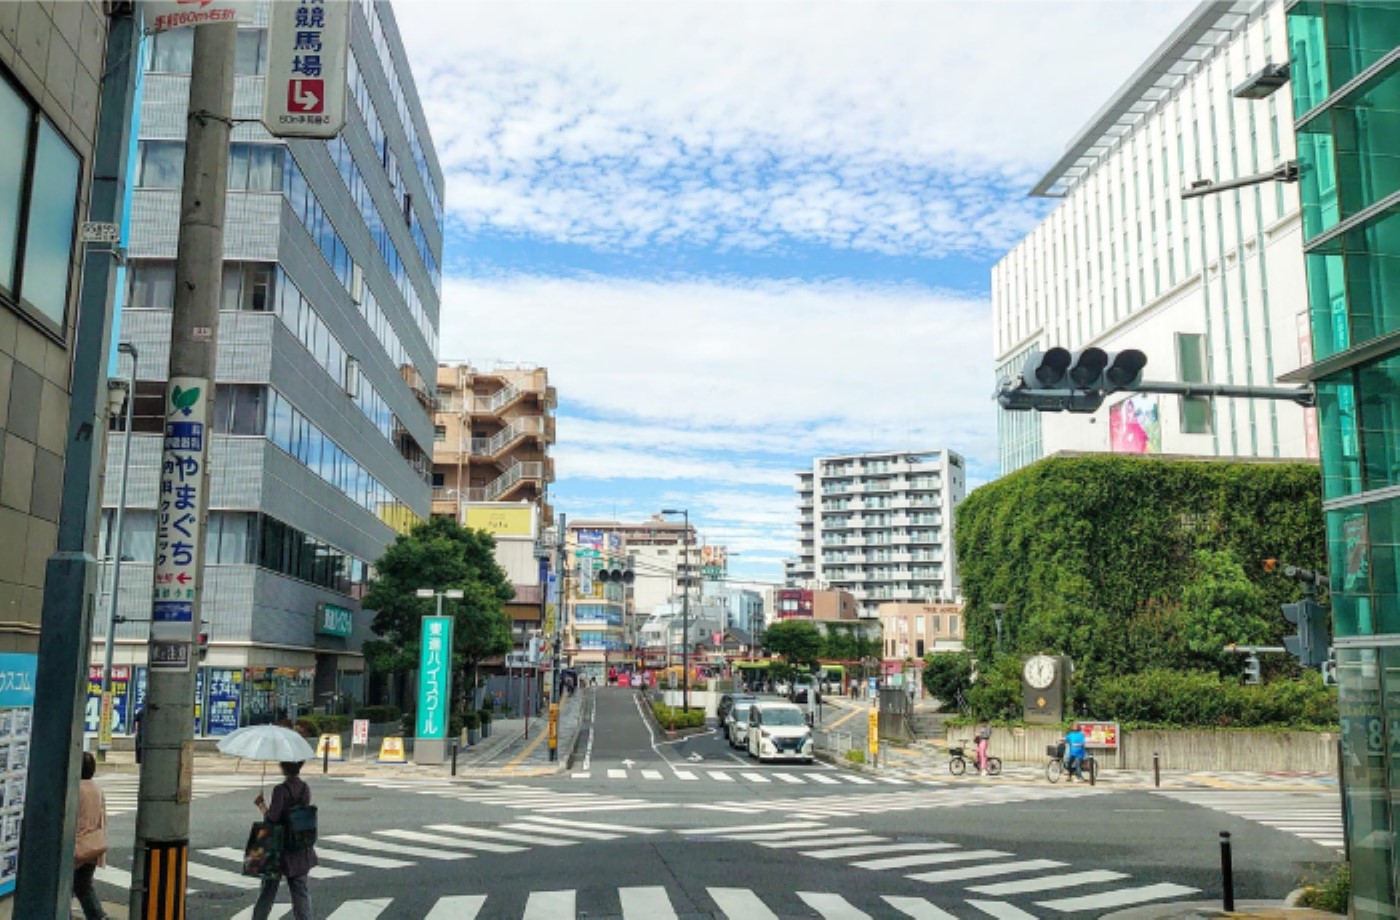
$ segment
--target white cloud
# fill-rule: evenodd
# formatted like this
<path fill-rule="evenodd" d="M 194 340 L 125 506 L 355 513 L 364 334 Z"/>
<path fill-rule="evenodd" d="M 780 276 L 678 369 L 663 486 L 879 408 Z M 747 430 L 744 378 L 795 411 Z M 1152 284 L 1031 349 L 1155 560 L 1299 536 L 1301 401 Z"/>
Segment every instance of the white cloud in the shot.
<path fill-rule="evenodd" d="M 463 226 L 612 249 L 671 242 L 767 249 L 791 241 L 880 252 L 935 255 L 1003 249 L 1027 230 L 1034 217 L 1019 199 L 1038 171 L 1192 5 L 1191 0 L 1160 2 L 781 2 L 439 2 L 401 0 L 395 6 L 448 181 L 448 206 Z"/>

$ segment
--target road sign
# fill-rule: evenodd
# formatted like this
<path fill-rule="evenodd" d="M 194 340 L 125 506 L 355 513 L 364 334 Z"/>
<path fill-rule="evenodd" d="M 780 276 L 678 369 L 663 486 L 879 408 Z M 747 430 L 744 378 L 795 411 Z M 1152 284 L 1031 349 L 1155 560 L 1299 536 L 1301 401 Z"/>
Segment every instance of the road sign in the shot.
<path fill-rule="evenodd" d="M 141 4 L 146 32 L 158 32 L 176 28 L 231 22 L 251 22 L 255 4 L 248 0 L 146 0 Z"/>
<path fill-rule="evenodd" d="M 273 0 L 268 29 L 268 65 L 262 120 L 264 126 L 273 136 L 330 139 L 339 134 L 345 122 L 348 44 L 351 8 L 350 0 L 324 0 L 314 3 Z"/>
<path fill-rule="evenodd" d="M 92 222 L 82 222 L 80 229 L 80 241 L 84 243 L 118 243 L 120 239 L 120 226 L 114 223 Z"/>
<path fill-rule="evenodd" d="M 369 734 L 369 721 L 365 719 L 358 719 L 353 721 L 352 745 L 367 745 Z"/>

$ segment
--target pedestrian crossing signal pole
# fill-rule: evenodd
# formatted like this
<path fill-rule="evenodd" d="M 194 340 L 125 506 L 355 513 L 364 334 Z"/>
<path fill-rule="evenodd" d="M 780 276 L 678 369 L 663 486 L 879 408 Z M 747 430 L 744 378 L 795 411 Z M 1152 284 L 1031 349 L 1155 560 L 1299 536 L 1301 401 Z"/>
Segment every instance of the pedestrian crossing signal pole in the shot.
<path fill-rule="evenodd" d="M 220 22 L 195 26 L 189 97 L 167 390 L 164 405 L 163 441 L 148 660 L 148 677 L 129 916 L 143 920 L 184 920 L 192 774 L 196 646 L 201 627 L 204 534 L 209 492 L 208 465 L 221 282 L 229 147 L 232 119 L 237 22 Z"/>

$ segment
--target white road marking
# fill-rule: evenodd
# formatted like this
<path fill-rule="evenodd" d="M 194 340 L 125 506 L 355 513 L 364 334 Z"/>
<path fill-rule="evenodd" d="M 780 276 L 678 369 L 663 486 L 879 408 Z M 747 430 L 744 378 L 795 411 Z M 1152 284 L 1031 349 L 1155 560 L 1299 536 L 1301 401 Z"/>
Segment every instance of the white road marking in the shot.
<path fill-rule="evenodd" d="M 759 898 L 751 890 L 727 888 L 707 888 L 708 893 L 728 920 L 780 920 L 777 916 L 765 906 Z"/>
<path fill-rule="evenodd" d="M 856 857 L 904 851 L 939 851 L 953 848 L 954 844 L 939 842 L 907 842 L 903 843 L 885 843 L 876 845 L 847 847 L 838 846 L 833 848 L 804 851 L 802 855 L 819 859 L 830 859 Z"/>
<path fill-rule="evenodd" d="M 362 838 L 349 835 L 336 835 L 321 838 L 321 841 L 371 849 L 377 852 L 391 853 L 445 861 L 472 858 L 471 854 L 391 843 L 376 839 Z M 318 853 L 322 852 L 318 842 Z"/>
<path fill-rule="evenodd" d="M 698 780 L 699 777 L 691 771 L 672 768 L 677 779 L 688 781 Z"/>
<path fill-rule="evenodd" d="M 958 920 L 954 916 L 944 911 L 922 898 L 908 897 L 882 896 L 884 900 L 892 907 L 914 920 Z"/>
<path fill-rule="evenodd" d="M 1014 855 L 1003 851 L 989 850 L 957 850 L 952 852 L 934 853 L 895 857 L 857 862 L 852 864 L 856 867 L 873 870 L 899 869 L 922 865 L 930 865 L 973 860 L 997 859 Z M 928 880 L 921 876 L 919 880 Z"/>
<path fill-rule="evenodd" d="M 1067 888 L 1088 884 L 1114 881 L 1128 877 L 1126 874 L 1107 870 L 1094 870 L 1055 876 L 1048 876 L 1021 881 L 1005 882 L 972 887 L 967 890 L 977 894 L 1000 896 Z"/>
<path fill-rule="evenodd" d="M 1038 859 L 987 864 L 929 872 L 910 877 L 922 881 L 931 883 L 953 881 L 964 881 L 972 879 L 1060 868 L 1067 864 L 1054 860 Z"/>
<path fill-rule="evenodd" d="M 677 916 L 672 906 L 665 888 L 660 886 L 620 888 L 619 892 L 623 917 L 627 920 L 676 920 Z"/>
<path fill-rule="evenodd" d="M 825 920 L 871 920 L 870 915 L 854 907 L 843 897 L 838 894 L 798 892 L 798 897 L 814 910 L 818 912 Z"/>
<path fill-rule="evenodd" d="M 474 920 L 486 900 L 486 895 L 468 895 L 466 896 L 448 896 L 440 898 L 424 920 Z"/>
<path fill-rule="evenodd" d="M 387 898 L 382 899 L 360 900 L 344 903 L 328 917 L 328 920 L 376 920 L 384 910 L 388 908 L 393 899 Z"/>
<path fill-rule="evenodd" d="M 1061 899 L 1043 902 L 1037 902 L 1037 906 L 1065 912 L 1092 910 L 1130 906 L 1150 901 L 1199 893 L 1197 889 L 1171 883 L 1160 883 L 1129 889 L 1122 889 L 1097 895 L 1092 895 Z"/>
<path fill-rule="evenodd" d="M 562 890 L 546 892 L 532 892 L 529 896 L 523 916 L 523 920 L 576 920 L 575 890 Z"/>
<path fill-rule="evenodd" d="M 970 900 L 967 903 L 997 920 L 1038 920 L 1035 916 L 1010 904 L 1003 902 L 994 902 Z"/>

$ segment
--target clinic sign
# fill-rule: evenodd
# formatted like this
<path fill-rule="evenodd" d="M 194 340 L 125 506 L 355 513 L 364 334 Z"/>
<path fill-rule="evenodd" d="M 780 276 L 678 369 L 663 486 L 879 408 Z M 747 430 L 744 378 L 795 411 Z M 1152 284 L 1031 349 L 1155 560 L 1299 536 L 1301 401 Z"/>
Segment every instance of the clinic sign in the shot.
<path fill-rule="evenodd" d="M 272 0 L 268 29 L 268 66 L 263 105 L 262 124 L 273 136 L 283 138 L 292 137 L 330 139 L 338 135 L 344 125 L 347 88 L 347 63 L 351 8 L 350 0 Z"/>
<path fill-rule="evenodd" d="M 173 376 L 167 386 L 161 475 L 158 498 L 149 667 L 154 670 L 189 671 L 197 626 L 194 614 L 199 585 L 203 544 L 203 516 L 209 443 L 207 417 L 211 381 L 205 378 Z"/>
<path fill-rule="evenodd" d="M 450 696 L 452 635 L 453 619 L 449 617 L 428 616 L 423 618 L 420 649 L 419 690 L 417 727 L 416 738 L 441 740 L 446 737 Z"/>

